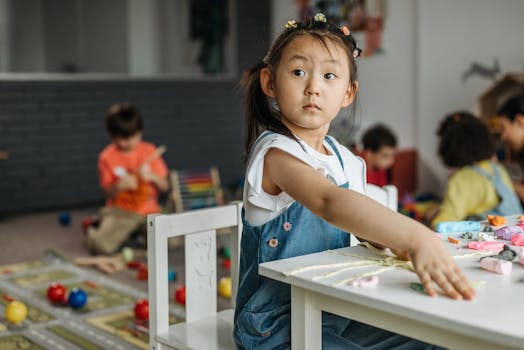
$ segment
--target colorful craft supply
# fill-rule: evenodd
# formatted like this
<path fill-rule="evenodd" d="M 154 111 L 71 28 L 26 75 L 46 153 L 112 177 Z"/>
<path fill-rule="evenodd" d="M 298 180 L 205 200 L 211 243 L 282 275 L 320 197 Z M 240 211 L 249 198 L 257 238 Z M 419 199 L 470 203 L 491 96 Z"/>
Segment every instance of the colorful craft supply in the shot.
<path fill-rule="evenodd" d="M 524 246 L 524 234 L 517 233 L 519 234 L 515 234 L 511 239 L 511 241 L 512 245 L 519 246 Z"/>
<path fill-rule="evenodd" d="M 379 284 L 379 276 L 373 275 L 371 276 L 367 276 L 354 280 L 348 284 L 352 285 L 350 286 L 363 287 L 373 287 Z"/>
<path fill-rule="evenodd" d="M 494 231 L 494 235 L 498 238 L 500 238 L 506 240 L 511 240 L 512 236 L 516 234 L 524 234 L 524 232 L 521 227 L 517 226 L 507 226 L 501 228 Z"/>
<path fill-rule="evenodd" d="M 425 293 L 425 289 L 423 285 L 421 283 L 415 282 L 411 282 L 410 284 L 410 288 L 418 292 L 420 292 Z"/>
<path fill-rule="evenodd" d="M 454 238 L 450 236 L 448 236 L 447 240 L 452 243 L 455 244 L 459 244 L 461 243 L 460 240 Z"/>
<path fill-rule="evenodd" d="M 467 243 L 467 248 L 471 249 L 480 250 L 494 250 L 499 251 L 497 250 L 502 250 L 504 246 L 504 242 L 484 241 L 472 241 Z"/>
<path fill-rule="evenodd" d="M 506 224 L 506 218 L 502 216 L 487 215 L 487 219 L 489 224 L 493 226 L 502 226 Z"/>
<path fill-rule="evenodd" d="M 436 225 L 436 231 L 440 233 L 465 232 L 470 231 L 480 231 L 481 227 L 480 222 L 476 221 L 450 221 L 448 222 L 441 222 Z"/>
<path fill-rule="evenodd" d="M 478 237 L 478 241 L 487 241 L 489 242 L 494 241 L 494 236 L 486 232 L 479 232 Z"/>
<path fill-rule="evenodd" d="M 512 267 L 512 263 L 508 261 L 502 260 L 497 258 L 489 257 L 485 257 L 480 260 L 480 266 L 485 270 L 499 274 L 507 274 L 511 273 Z"/>

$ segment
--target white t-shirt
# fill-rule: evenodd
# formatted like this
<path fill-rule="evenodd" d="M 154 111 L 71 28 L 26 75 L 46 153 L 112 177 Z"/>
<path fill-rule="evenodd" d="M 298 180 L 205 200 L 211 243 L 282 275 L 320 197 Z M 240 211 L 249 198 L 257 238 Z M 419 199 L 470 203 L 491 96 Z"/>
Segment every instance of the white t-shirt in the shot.
<path fill-rule="evenodd" d="M 323 145 L 332 154 L 326 155 L 318 152 L 299 139 L 300 144 L 288 137 L 277 133 L 269 133 L 258 142 L 252 152 L 246 171 L 246 179 L 244 189 L 244 200 L 245 218 L 251 225 L 258 226 L 263 224 L 278 216 L 296 201 L 283 191 L 277 195 L 272 195 L 263 191 L 262 184 L 264 160 L 265 155 L 270 148 L 278 148 L 290 154 L 319 171 L 333 182 L 339 186 L 349 181 L 349 188 L 361 193 L 365 193 L 366 170 L 364 161 L 350 152 L 347 148 L 338 143 L 334 138 L 330 137 L 337 148 L 344 164 L 343 169 L 335 152 L 326 140 Z"/>

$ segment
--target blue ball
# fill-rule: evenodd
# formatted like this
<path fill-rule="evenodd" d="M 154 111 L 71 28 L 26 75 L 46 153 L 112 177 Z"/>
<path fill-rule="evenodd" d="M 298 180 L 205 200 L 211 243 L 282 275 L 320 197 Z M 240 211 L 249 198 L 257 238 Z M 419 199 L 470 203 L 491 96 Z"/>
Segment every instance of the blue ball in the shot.
<path fill-rule="evenodd" d="M 70 225 L 71 221 L 71 217 L 69 213 L 70 212 L 61 212 L 59 215 L 59 223 L 64 226 L 66 226 Z"/>
<path fill-rule="evenodd" d="M 68 300 L 68 304 L 75 309 L 77 309 L 81 308 L 86 304 L 87 300 L 87 295 L 82 289 L 78 288 L 73 288 L 69 294 Z"/>
<path fill-rule="evenodd" d="M 168 281 L 171 282 L 175 280 L 176 278 L 176 271 L 174 268 L 168 271 Z"/>

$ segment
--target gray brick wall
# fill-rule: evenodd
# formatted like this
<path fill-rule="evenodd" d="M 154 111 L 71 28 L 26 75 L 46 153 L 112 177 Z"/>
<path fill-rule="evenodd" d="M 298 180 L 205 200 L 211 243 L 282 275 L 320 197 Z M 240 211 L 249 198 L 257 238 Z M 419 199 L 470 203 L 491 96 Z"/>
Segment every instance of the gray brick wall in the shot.
<path fill-rule="evenodd" d="M 159 80 L 81 81 L 5 81 L 0 81 L 0 149 L 10 151 L 10 160 L 0 162 L 0 213 L 7 213 L 101 203 L 103 199 L 98 183 L 96 164 L 98 153 L 110 142 L 104 127 L 104 116 L 108 106 L 117 101 L 127 101 L 139 107 L 145 118 L 144 139 L 159 145 L 166 145 L 168 150 L 164 157 L 170 168 L 187 168 L 219 166 L 223 184 L 234 185 L 242 175 L 243 166 L 241 160 L 243 132 L 241 97 L 237 89 L 237 80 L 220 82 L 190 82 Z M 240 72 L 265 54 L 269 35 L 269 9 L 267 1 L 238 1 L 238 59 Z"/>

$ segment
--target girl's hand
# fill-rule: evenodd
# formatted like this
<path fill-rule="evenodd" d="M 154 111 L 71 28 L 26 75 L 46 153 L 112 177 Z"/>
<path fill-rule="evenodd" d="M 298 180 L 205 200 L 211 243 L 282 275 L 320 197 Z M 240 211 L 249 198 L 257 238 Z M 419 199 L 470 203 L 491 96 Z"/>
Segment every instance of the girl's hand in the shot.
<path fill-rule="evenodd" d="M 432 280 L 439 286 L 446 295 L 453 299 L 471 299 L 475 296 L 475 292 L 452 257 L 445 248 L 440 240 L 434 236 L 428 235 L 420 234 L 414 242 L 410 250 L 409 255 L 413 263 L 415 269 L 425 289 L 430 296 L 436 296 L 436 292 L 432 285 Z"/>

